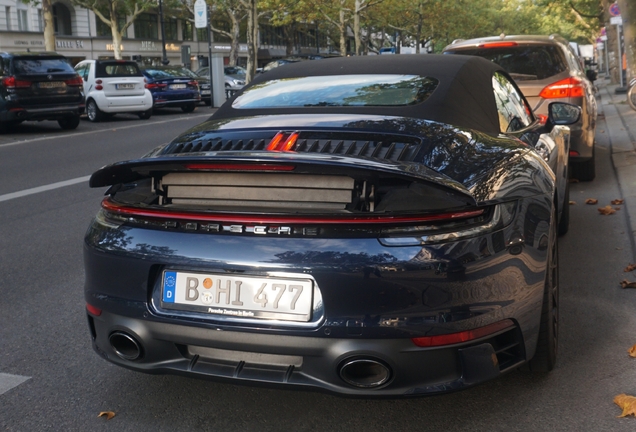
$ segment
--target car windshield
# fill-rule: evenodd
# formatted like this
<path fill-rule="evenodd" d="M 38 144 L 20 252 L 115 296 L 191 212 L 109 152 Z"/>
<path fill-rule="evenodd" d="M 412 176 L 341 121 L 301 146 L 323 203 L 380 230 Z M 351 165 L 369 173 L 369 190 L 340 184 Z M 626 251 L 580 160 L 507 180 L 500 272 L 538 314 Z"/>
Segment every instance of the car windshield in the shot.
<path fill-rule="evenodd" d="M 154 79 L 172 78 L 179 77 L 191 77 L 189 78 L 198 77 L 194 73 L 190 71 L 185 68 L 167 68 L 163 69 L 155 68 L 145 68 L 145 73 Z"/>
<path fill-rule="evenodd" d="M 523 46 L 504 47 L 494 48 L 482 48 L 450 50 L 445 53 L 478 56 L 497 63 L 509 73 L 511 77 L 517 81 L 532 80 L 541 80 L 546 79 L 567 70 L 567 65 L 557 46 L 553 45 L 527 45 Z"/>
<path fill-rule="evenodd" d="M 14 73 L 18 75 L 37 74 L 43 74 L 64 72 L 65 73 L 75 73 L 73 67 L 69 64 L 65 58 L 55 57 L 57 58 L 15 58 L 13 62 Z"/>
<path fill-rule="evenodd" d="M 136 76 L 141 77 L 142 75 L 136 62 L 97 62 L 96 67 L 95 75 L 97 78 L 120 77 Z"/>
<path fill-rule="evenodd" d="M 232 107 L 240 109 L 261 108 L 300 107 L 345 106 L 399 106 L 410 105 L 422 102 L 427 99 L 437 86 L 439 81 L 434 78 L 411 75 L 381 75 L 352 75 L 318 76 L 291 78 L 267 81 L 253 86 L 246 91 L 233 102 Z"/>
<path fill-rule="evenodd" d="M 225 75 L 231 75 L 229 76 L 244 78 L 246 75 L 246 71 L 244 68 L 236 66 L 229 66 L 224 68 L 224 71 Z"/>

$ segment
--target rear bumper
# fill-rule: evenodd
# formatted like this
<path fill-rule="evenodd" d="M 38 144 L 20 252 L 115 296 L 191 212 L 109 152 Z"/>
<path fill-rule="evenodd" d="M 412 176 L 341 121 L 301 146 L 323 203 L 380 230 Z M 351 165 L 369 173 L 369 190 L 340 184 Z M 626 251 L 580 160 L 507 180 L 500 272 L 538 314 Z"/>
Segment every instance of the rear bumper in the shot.
<path fill-rule="evenodd" d="M 78 104 L 60 106 L 46 107 L 11 107 L 6 111 L 0 112 L 0 121 L 27 120 L 59 120 L 67 117 L 80 116 L 84 111 L 84 103 Z"/>
<path fill-rule="evenodd" d="M 96 94 L 89 96 L 95 100 L 99 109 L 104 112 L 109 113 L 142 112 L 153 108 L 153 99 L 151 94 L 146 90 L 145 95 L 129 96 L 107 97 L 101 92 L 95 92 Z"/>
<path fill-rule="evenodd" d="M 240 383 L 326 391 L 348 396 L 385 397 L 432 394 L 456 391 L 492 379 L 520 365 L 524 360 L 522 334 L 517 327 L 472 342 L 437 348 L 421 348 L 414 345 L 409 338 L 389 339 L 370 339 L 288 336 L 255 333 L 220 331 L 155 321 L 152 316 L 143 319 L 126 317 L 104 312 L 98 317 L 88 314 L 94 350 L 108 361 L 136 371 L 155 374 L 168 373 Z M 342 366 L 351 360 L 367 360 L 387 367 L 389 377 L 386 383 L 375 388 L 360 388 L 346 382 L 341 376 Z M 141 358 L 132 361 L 120 358 L 109 341 L 109 336 L 116 331 L 123 332 L 136 340 L 141 348 Z"/>

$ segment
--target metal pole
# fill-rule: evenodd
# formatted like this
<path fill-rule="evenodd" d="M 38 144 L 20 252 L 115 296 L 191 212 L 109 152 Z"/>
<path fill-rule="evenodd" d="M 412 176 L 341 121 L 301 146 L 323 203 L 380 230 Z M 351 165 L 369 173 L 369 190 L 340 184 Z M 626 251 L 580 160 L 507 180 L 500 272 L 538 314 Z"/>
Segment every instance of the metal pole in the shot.
<path fill-rule="evenodd" d="M 606 79 L 610 77 L 609 66 L 609 59 L 608 46 L 608 42 L 606 41 L 604 41 L 604 45 L 605 49 L 604 48 L 605 54 L 605 75 Z"/>
<path fill-rule="evenodd" d="M 211 10 L 208 6 L 208 27 L 207 25 L 208 33 L 208 64 L 209 72 L 210 94 L 210 108 L 214 108 L 214 92 L 212 66 L 212 42 L 213 40 L 211 28 Z"/>
<path fill-rule="evenodd" d="M 161 26 L 161 33 L 162 55 L 162 63 L 163 65 L 167 65 L 169 64 L 169 60 L 167 58 L 167 54 L 165 46 L 165 29 L 162 5 L 162 0 L 159 0 L 159 11 Z"/>
<path fill-rule="evenodd" d="M 620 88 L 623 88 L 624 86 L 623 72 L 622 65 L 622 54 L 621 33 L 622 25 L 617 25 L 617 32 L 618 54 L 618 67 L 620 83 Z"/>

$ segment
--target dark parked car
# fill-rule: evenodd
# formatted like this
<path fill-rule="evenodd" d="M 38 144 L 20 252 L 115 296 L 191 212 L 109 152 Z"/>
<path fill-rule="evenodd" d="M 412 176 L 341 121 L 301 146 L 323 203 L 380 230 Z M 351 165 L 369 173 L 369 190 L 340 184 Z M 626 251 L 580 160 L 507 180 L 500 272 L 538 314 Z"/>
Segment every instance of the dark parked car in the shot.
<path fill-rule="evenodd" d="M 91 187 L 110 187 L 85 237 L 85 295 L 88 321 L 94 349 L 110 362 L 142 372 L 171 373 L 260 384 L 324 390 L 341 394 L 371 396 L 420 395 L 458 390 L 496 377 L 528 362 L 532 370 L 548 371 L 555 365 L 558 339 L 558 214 L 562 213 L 569 130 L 563 125 L 578 120 L 580 108 L 561 103 L 553 104 L 545 126 L 535 119 L 520 91 L 502 68 L 479 57 L 426 55 L 336 58 L 316 68 L 314 62 L 301 62 L 261 74 L 207 121 L 139 159 L 106 166 L 91 175 Z"/>
<path fill-rule="evenodd" d="M 45 120 L 56 120 L 62 129 L 75 129 L 79 125 L 80 117 L 85 107 L 84 101 L 83 82 L 65 57 L 53 52 L 32 53 L 28 52 L 14 53 L 8 53 L 2 52 L 0 56 L 2 63 L 2 75 L 0 81 L 0 129 L 4 130 L 8 127 L 30 120 L 40 121 Z"/>
<path fill-rule="evenodd" d="M 572 176 L 582 181 L 594 180 L 595 174 L 595 156 L 594 147 L 597 107 L 592 84 L 585 72 L 580 59 L 566 40 L 558 35 L 547 36 L 524 35 L 520 36 L 488 37 L 461 41 L 448 46 L 444 50 L 445 54 L 475 55 L 483 57 L 496 63 L 506 69 L 522 91 L 536 114 L 545 118 L 548 113 L 548 107 L 551 102 L 560 101 L 574 104 L 582 108 L 582 115 L 578 123 L 571 125 L 571 148 L 570 153 Z"/>
<path fill-rule="evenodd" d="M 143 73 L 147 80 L 146 88 L 149 89 L 153 97 L 153 109 L 157 108 L 172 107 L 179 107 L 185 112 L 191 112 L 195 110 L 197 105 L 201 100 L 201 95 L 197 78 L 191 76 L 191 71 L 186 72 L 185 68 L 165 66 L 149 66 L 141 68 Z"/>
<path fill-rule="evenodd" d="M 198 84 L 202 101 L 208 106 L 212 105 L 211 104 L 211 92 L 210 81 L 208 77 L 198 75 L 190 69 L 183 67 L 171 67 L 178 73 L 187 76 L 195 80 Z"/>

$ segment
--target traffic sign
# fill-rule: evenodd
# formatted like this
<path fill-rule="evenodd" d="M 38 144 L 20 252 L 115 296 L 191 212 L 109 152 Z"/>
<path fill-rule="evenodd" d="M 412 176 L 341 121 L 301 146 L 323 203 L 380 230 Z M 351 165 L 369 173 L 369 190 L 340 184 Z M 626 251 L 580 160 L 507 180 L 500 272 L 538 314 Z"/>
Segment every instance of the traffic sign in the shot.
<path fill-rule="evenodd" d="M 610 24 L 615 25 L 623 25 L 622 18 L 619 14 L 619 16 L 614 16 L 610 18 Z"/>
<path fill-rule="evenodd" d="M 197 0 L 194 4 L 194 8 L 195 28 L 206 28 L 208 24 L 207 13 L 207 5 L 205 0 Z"/>
<path fill-rule="evenodd" d="M 618 3 L 613 3 L 609 8 L 609 12 L 611 16 L 616 17 L 621 15 L 621 12 Z"/>

